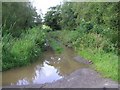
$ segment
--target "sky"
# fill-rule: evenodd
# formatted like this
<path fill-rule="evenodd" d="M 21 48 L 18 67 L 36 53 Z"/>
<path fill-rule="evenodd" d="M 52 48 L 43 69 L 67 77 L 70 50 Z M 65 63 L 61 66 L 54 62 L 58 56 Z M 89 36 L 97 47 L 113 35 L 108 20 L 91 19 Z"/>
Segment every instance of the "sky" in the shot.
<path fill-rule="evenodd" d="M 37 12 L 38 13 L 40 13 L 40 9 L 43 14 L 43 17 L 47 11 L 49 7 L 55 6 L 59 4 L 60 4 L 60 2 L 64 1 L 62 0 L 30 0 L 32 3 L 35 8 L 36 6 Z"/>

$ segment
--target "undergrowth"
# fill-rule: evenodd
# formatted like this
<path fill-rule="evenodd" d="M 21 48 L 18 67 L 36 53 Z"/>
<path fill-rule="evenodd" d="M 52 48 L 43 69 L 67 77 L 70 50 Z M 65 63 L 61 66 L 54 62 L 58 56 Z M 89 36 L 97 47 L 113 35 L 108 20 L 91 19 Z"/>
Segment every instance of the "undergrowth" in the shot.
<path fill-rule="evenodd" d="M 20 37 L 21 38 L 15 38 L 11 36 L 13 35 L 8 34 L 4 35 L 3 38 L 3 43 L 2 58 L 2 70 L 4 71 L 14 67 L 19 67 L 25 65 L 30 64 L 30 62 L 33 62 L 33 59 L 38 56 L 42 54 L 42 48 L 45 38 L 45 34 L 42 29 L 41 29 L 37 27 L 30 29 L 25 32 L 27 33 L 23 32 Z"/>
<path fill-rule="evenodd" d="M 117 49 L 115 48 L 115 44 L 112 43 L 109 39 L 110 38 L 107 38 L 100 34 L 98 34 L 94 32 L 87 33 L 81 32 L 78 30 L 74 31 L 66 30 L 61 30 L 63 31 L 56 32 L 57 33 L 59 33 L 57 37 L 58 38 L 66 45 L 66 44 L 69 45 L 69 44 L 75 49 L 78 54 L 79 55 L 87 60 L 91 60 L 93 63 L 93 65 L 91 65 L 105 77 L 109 78 L 113 78 L 112 79 L 117 81 L 118 79 L 118 56 L 119 56 L 117 52 Z M 54 31 L 54 35 L 55 33 Z"/>

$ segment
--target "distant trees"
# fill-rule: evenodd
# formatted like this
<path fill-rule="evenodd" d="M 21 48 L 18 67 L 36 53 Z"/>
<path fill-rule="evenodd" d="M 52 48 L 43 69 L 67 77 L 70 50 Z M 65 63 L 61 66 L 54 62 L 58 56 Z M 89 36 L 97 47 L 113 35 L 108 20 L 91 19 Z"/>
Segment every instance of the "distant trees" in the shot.
<path fill-rule="evenodd" d="M 84 2 L 79 3 L 77 2 L 66 2 L 57 8 L 59 6 L 53 7 L 51 7 L 49 11 L 46 13 L 45 18 L 45 23 L 53 29 L 59 29 L 61 28 L 67 30 L 74 30 L 78 29 L 83 31 L 83 30 L 88 33 L 88 32 L 92 32 L 100 34 L 110 39 L 112 43 L 117 43 L 118 37 L 118 15 L 119 11 L 118 9 L 119 3 L 115 2 L 106 2 L 102 3 L 94 2 L 96 3 Z"/>
<path fill-rule="evenodd" d="M 77 16 L 73 9 L 73 3 L 64 3 L 61 7 L 61 14 L 62 20 L 61 21 L 61 25 L 63 29 L 67 29 L 71 30 L 75 28 L 76 26 L 76 22 L 75 21 L 77 17 Z"/>
<path fill-rule="evenodd" d="M 61 20 L 61 12 L 59 4 L 58 6 L 49 8 L 49 11 L 46 13 L 44 19 L 45 17 L 44 22 L 45 24 L 49 26 L 54 30 L 60 30 L 61 28 L 60 22 Z"/>
<path fill-rule="evenodd" d="M 40 23 L 41 25 L 41 16 L 37 14 L 36 9 L 30 4 L 32 3 L 26 2 L 5 2 L 3 3 L 2 4 L 2 24 L 3 34 L 8 33 L 10 33 L 14 36 L 19 36 L 22 31 L 23 30 L 24 30 L 31 27 L 35 26 L 36 22 L 37 24 Z"/>
<path fill-rule="evenodd" d="M 42 23 L 41 15 L 38 15 L 35 8 L 30 4 L 32 3 L 26 2 L 4 2 L 2 5 L 2 44 L 0 43 L 1 48 L 2 46 L 2 69 L 3 71 L 6 70 L 17 67 L 20 67 L 24 65 L 28 65 L 29 63 L 34 62 L 34 60 L 36 57 L 41 55 L 43 48 L 43 47 L 45 40 L 46 35 L 45 34 L 44 30 L 40 27 Z"/>

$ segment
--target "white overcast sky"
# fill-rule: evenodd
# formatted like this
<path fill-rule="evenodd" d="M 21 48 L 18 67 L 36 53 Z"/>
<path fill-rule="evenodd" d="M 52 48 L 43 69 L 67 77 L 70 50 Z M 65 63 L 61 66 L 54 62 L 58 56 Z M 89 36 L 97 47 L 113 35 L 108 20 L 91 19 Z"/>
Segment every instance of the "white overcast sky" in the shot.
<path fill-rule="evenodd" d="M 47 11 L 49 7 L 55 6 L 59 4 L 60 4 L 60 2 L 64 1 L 62 0 L 30 0 L 32 3 L 34 7 L 36 7 L 38 14 L 40 10 L 40 8 L 43 14 L 44 15 Z"/>

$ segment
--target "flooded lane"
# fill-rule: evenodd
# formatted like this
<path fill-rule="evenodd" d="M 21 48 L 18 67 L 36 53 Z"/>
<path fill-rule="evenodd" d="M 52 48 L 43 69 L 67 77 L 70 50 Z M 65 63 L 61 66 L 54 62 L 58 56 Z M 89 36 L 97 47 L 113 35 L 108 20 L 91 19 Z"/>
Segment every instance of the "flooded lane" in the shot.
<path fill-rule="evenodd" d="M 36 84 L 40 84 L 49 83 L 60 79 L 76 70 L 80 68 L 87 67 L 89 67 L 84 64 L 76 62 L 78 61 L 73 60 L 73 59 L 75 56 L 75 54 L 72 49 L 66 48 L 64 48 L 64 50 L 61 54 L 57 54 L 52 50 L 50 48 L 43 54 L 43 58 L 42 59 L 38 59 L 36 62 L 28 66 L 26 66 L 19 68 L 9 70 L 2 73 L 2 80 L 3 78 L 2 82 L 3 86 L 14 85 L 23 85 Z"/>

